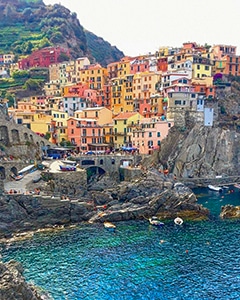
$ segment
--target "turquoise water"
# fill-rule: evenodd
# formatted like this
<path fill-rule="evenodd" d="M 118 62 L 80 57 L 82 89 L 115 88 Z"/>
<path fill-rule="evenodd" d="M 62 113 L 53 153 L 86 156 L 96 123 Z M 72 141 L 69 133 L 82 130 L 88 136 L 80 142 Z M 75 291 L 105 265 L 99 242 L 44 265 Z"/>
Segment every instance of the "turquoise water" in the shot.
<path fill-rule="evenodd" d="M 79 299 L 96 300 L 128 300 L 135 299 L 139 300 L 196 299 L 240 299 L 240 221 L 221 220 L 215 216 L 208 222 L 186 222 L 181 226 L 174 225 L 173 222 L 165 223 L 165 227 L 157 228 L 149 225 L 147 221 L 136 221 L 117 223 L 117 232 L 109 232 L 100 224 L 89 225 L 85 224 L 73 229 L 50 234 L 38 234 L 31 240 L 14 244 L 2 250 L 3 260 L 16 259 L 23 264 L 26 279 L 34 283 L 50 293 L 53 298 L 58 300 L 62 299 L 75 300 Z M 223 200 L 222 195 L 213 195 L 202 189 L 199 198 L 199 202 L 213 203 L 214 211 L 218 212 L 216 202 Z M 231 193 L 231 201 L 239 202 L 240 193 Z"/>

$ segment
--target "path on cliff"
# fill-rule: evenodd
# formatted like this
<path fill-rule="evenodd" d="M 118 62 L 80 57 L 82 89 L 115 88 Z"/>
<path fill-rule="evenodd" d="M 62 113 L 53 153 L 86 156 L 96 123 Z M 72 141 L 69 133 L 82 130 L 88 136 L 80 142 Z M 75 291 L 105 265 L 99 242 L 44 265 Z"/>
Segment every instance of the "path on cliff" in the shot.
<path fill-rule="evenodd" d="M 22 179 L 18 181 L 12 180 L 5 183 L 4 184 L 4 190 L 8 192 L 12 189 L 18 191 L 18 193 L 25 193 L 26 191 L 26 185 L 30 182 L 35 178 L 39 176 L 40 176 L 41 172 L 40 170 L 37 170 L 35 171 L 25 175 L 24 176 Z"/>

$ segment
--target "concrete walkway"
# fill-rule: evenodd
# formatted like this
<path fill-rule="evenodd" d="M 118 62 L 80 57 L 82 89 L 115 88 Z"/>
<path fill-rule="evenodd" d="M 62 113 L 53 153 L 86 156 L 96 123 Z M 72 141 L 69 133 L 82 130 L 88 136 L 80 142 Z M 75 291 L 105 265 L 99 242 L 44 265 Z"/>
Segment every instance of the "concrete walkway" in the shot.
<path fill-rule="evenodd" d="M 15 190 L 19 192 L 17 193 L 24 193 L 28 190 L 26 190 L 26 185 L 41 174 L 41 171 L 39 170 L 37 170 L 35 171 L 25 175 L 21 180 L 17 181 L 14 180 L 4 183 L 4 190 L 6 191 Z"/>

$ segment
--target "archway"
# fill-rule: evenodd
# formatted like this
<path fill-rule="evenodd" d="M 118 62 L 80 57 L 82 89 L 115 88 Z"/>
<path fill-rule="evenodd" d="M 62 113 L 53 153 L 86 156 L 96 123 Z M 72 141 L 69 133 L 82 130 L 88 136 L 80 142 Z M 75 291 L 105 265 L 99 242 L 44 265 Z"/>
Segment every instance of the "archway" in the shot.
<path fill-rule="evenodd" d="M 9 146 L 9 139 L 8 130 L 7 126 L 0 126 L 0 143 L 5 146 Z"/>
<path fill-rule="evenodd" d="M 98 179 L 100 177 L 106 173 L 106 171 L 100 167 L 96 166 L 92 166 L 86 169 L 87 173 L 87 181 L 88 183 L 93 182 L 93 181 Z"/>
<path fill-rule="evenodd" d="M 12 130 L 11 131 L 13 144 L 14 143 L 17 144 L 15 143 L 20 143 L 19 131 L 15 129 L 14 129 Z"/>
<path fill-rule="evenodd" d="M 6 177 L 5 168 L 1 166 L 0 167 L 0 180 L 2 180 L 6 179 Z"/>
<path fill-rule="evenodd" d="M 10 170 L 16 177 L 18 175 L 18 171 L 16 167 L 12 167 Z"/>

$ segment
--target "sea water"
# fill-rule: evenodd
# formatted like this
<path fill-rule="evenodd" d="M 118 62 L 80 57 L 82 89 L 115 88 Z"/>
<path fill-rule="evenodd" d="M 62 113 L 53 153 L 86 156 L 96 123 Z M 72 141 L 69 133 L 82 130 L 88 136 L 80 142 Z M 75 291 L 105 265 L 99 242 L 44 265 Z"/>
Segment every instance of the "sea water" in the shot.
<path fill-rule="evenodd" d="M 166 300 L 171 299 L 182 300 L 233 299 L 240 299 L 240 220 L 222 220 L 218 217 L 221 205 L 226 201 L 240 205 L 240 192 L 225 191 L 221 193 L 212 193 L 206 189 L 196 190 L 199 202 L 214 210 L 210 221 L 194 222 L 186 222 L 181 226 L 175 225 L 173 221 L 165 222 L 164 226 L 160 228 L 149 225 L 148 221 L 133 221 L 116 223 L 117 227 L 115 232 L 106 230 L 102 224 L 83 224 L 74 229 L 45 234 L 41 233 L 34 235 L 33 239 L 16 243 L 8 247 L 2 246 L 3 261 L 14 259 L 22 263 L 26 280 L 33 283 L 49 293 L 56 300 L 64 299 L 73 300 L 81 299 L 94 300 L 134 300 Z"/>

